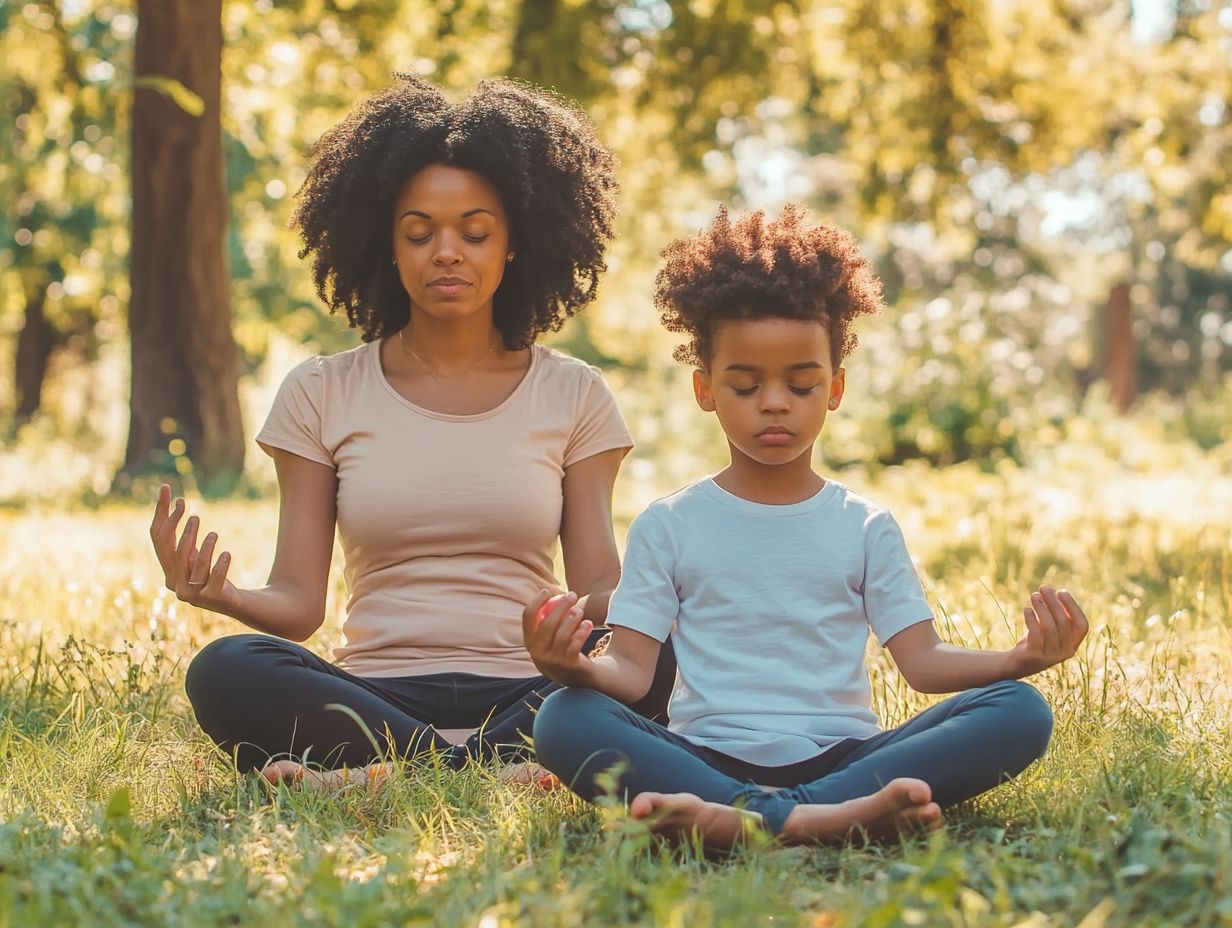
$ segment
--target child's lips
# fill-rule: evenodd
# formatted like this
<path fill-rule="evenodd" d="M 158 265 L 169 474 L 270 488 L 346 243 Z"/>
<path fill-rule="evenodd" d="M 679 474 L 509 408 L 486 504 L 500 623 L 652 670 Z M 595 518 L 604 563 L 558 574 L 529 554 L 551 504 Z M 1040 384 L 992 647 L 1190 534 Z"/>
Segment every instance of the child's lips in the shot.
<path fill-rule="evenodd" d="M 764 444 L 773 445 L 782 445 L 789 444 L 795 436 L 791 431 L 784 428 L 775 427 L 771 427 L 757 434 L 756 438 Z"/>

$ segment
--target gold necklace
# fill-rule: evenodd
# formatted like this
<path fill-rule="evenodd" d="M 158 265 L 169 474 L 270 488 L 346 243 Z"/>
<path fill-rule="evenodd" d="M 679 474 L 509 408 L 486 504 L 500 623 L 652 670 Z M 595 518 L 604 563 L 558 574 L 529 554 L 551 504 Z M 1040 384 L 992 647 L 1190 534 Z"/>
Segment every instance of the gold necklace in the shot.
<path fill-rule="evenodd" d="M 433 379 L 440 382 L 459 377 L 469 373 L 485 361 L 494 351 L 500 338 L 493 339 L 489 345 L 488 349 L 479 359 L 460 369 L 447 374 L 440 374 L 427 362 L 413 350 L 405 340 L 405 325 L 399 332 L 399 339 L 404 351 L 421 364 Z"/>

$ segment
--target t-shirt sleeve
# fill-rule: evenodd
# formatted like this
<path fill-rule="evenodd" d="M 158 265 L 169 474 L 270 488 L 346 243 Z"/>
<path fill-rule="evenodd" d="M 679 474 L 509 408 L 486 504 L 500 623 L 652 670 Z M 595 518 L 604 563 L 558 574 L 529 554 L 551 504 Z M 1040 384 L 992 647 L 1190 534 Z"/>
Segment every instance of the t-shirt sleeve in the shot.
<path fill-rule="evenodd" d="M 578 407 L 573 431 L 566 445 L 563 458 L 563 466 L 567 468 L 572 464 L 599 453 L 619 448 L 627 449 L 633 446 L 632 437 L 618 408 L 612 391 L 598 371 L 592 368 L 587 368 L 584 381 L 580 391 Z"/>
<path fill-rule="evenodd" d="M 293 368 L 280 386 L 264 425 L 256 437 L 258 444 L 269 454 L 272 448 L 287 451 L 321 464 L 332 467 L 336 466 L 332 456 L 322 440 L 325 379 L 320 358 L 310 358 Z"/>
<path fill-rule="evenodd" d="M 666 640 L 675 622 L 679 609 L 679 599 L 674 580 L 675 554 L 668 530 L 651 510 L 638 517 L 630 528 L 620 580 L 609 604 L 607 625 L 632 628 L 661 642 Z"/>
<path fill-rule="evenodd" d="M 882 511 L 872 516 L 868 522 L 865 540 L 865 573 L 863 599 L 868 624 L 882 646 L 892 637 L 912 625 L 932 619 L 932 612 L 909 554 L 900 527 L 890 513 Z"/>

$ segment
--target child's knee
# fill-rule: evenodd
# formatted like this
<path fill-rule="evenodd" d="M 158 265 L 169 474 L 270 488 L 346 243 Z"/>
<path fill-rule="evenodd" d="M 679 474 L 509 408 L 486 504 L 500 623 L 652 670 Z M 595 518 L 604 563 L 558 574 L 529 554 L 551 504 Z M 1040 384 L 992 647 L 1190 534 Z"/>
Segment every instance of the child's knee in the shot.
<path fill-rule="evenodd" d="M 550 766 L 550 759 L 559 755 L 561 751 L 577 744 L 579 740 L 579 735 L 594 728 L 599 715 L 603 714 L 612 702 L 609 698 L 593 690 L 577 688 L 563 688 L 550 694 L 539 708 L 535 716 L 532 731 L 536 754 L 542 764 Z"/>
<path fill-rule="evenodd" d="M 995 684 L 1005 701 L 1008 717 L 1007 722 L 1025 751 L 1030 753 L 1033 759 L 1041 757 L 1047 749 L 1053 728 L 1054 718 L 1050 705 L 1035 687 L 1018 680 L 1011 680 Z"/>

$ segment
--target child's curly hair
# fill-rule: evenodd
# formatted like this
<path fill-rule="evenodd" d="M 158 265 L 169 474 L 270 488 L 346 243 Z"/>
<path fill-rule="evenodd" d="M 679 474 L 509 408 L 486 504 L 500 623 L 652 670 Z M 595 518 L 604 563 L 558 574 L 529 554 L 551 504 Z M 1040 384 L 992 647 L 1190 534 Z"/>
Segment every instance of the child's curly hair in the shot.
<path fill-rule="evenodd" d="M 691 335 L 690 341 L 674 350 L 675 359 L 704 368 L 711 357 L 716 324 L 737 319 L 783 318 L 821 321 L 828 328 L 833 366 L 837 368 L 858 343 L 850 325 L 857 316 L 877 313 L 882 307 L 882 288 L 870 261 L 859 254 L 857 242 L 851 234 L 832 226 L 807 224 L 804 208 L 788 203 L 778 218 L 767 223 L 761 210 L 731 221 L 726 207 L 721 207 L 711 228 L 694 236 L 673 241 L 664 251 L 665 264 L 656 277 L 654 298 L 666 329 Z"/>
<path fill-rule="evenodd" d="M 459 104 L 451 104 L 437 87 L 417 77 L 398 73 L 395 85 L 362 103 L 318 142 L 290 224 L 302 234 L 301 258 L 311 255 L 315 288 L 331 312 L 344 311 L 352 327 L 361 327 L 366 342 L 395 332 L 409 320 L 409 300 L 392 262 L 392 209 L 401 186 L 416 171 L 436 163 L 475 171 L 495 187 L 509 217 L 511 242 L 518 259 L 509 265 L 494 298 L 494 318 L 507 348 L 526 347 L 545 331 L 554 331 L 594 298 L 616 211 L 615 157 L 596 140 L 592 124 L 580 110 L 556 95 L 508 79 L 484 80 Z"/>

